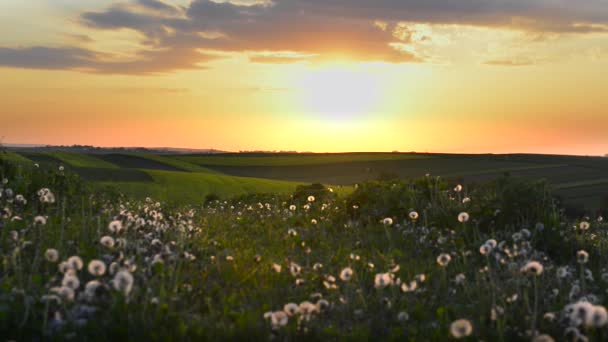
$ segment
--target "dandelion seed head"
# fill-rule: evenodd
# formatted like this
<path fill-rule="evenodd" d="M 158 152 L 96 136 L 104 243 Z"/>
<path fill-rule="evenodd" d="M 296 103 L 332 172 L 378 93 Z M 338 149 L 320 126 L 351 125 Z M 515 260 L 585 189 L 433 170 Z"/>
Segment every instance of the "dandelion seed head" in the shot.
<path fill-rule="evenodd" d="M 68 258 L 67 263 L 70 268 L 74 270 L 81 270 L 83 267 L 83 263 L 82 259 L 78 256 L 70 256 L 72 257 Z"/>
<path fill-rule="evenodd" d="M 530 261 L 524 265 L 521 270 L 522 272 L 523 273 L 534 276 L 540 276 L 543 272 L 544 268 L 542 264 L 536 261 Z"/>
<path fill-rule="evenodd" d="M 46 217 L 42 216 L 39 215 L 34 218 L 34 224 L 42 226 L 42 225 L 46 225 L 47 221 Z"/>
<path fill-rule="evenodd" d="M 88 267 L 88 272 L 92 275 L 96 277 L 99 277 L 104 275 L 106 271 L 106 264 L 103 262 L 99 260 L 93 260 L 89 262 Z"/>
<path fill-rule="evenodd" d="M 122 293 L 126 296 L 128 296 L 132 290 L 134 280 L 133 276 L 129 271 L 125 270 L 120 270 L 122 271 L 117 272 L 114 277 L 112 281 L 112 286 L 113 284 L 114 289 Z"/>
<path fill-rule="evenodd" d="M 289 303 L 285 305 L 283 309 L 286 314 L 291 317 L 299 313 L 299 308 L 298 304 L 293 303 Z"/>
<path fill-rule="evenodd" d="M 470 217 L 468 213 L 466 212 L 461 212 L 458 216 L 458 221 L 461 223 L 465 223 L 469 221 Z"/>
<path fill-rule="evenodd" d="M 343 269 L 340 274 L 340 279 L 345 282 L 350 280 L 351 279 L 354 272 L 353 271 L 350 267 L 347 267 Z"/>
<path fill-rule="evenodd" d="M 57 262 L 59 259 L 59 255 L 58 250 L 50 248 L 52 249 L 47 249 L 45 252 L 45 259 L 50 262 L 53 263 Z"/>
<path fill-rule="evenodd" d="M 389 273 L 380 273 L 375 275 L 374 286 L 377 289 L 381 289 L 393 284 L 393 279 Z"/>
<path fill-rule="evenodd" d="M 418 219 L 419 217 L 419 216 L 418 212 L 414 211 L 411 211 L 409 214 L 409 218 L 414 221 Z"/>
<path fill-rule="evenodd" d="M 451 323 L 450 328 L 450 332 L 453 337 L 457 339 L 458 339 L 470 336 L 472 334 L 473 328 L 471 322 L 465 319 L 460 319 Z"/>
<path fill-rule="evenodd" d="M 589 253 L 583 250 L 579 250 L 576 255 L 577 261 L 580 264 L 585 264 L 587 263 L 589 259 Z"/>
<path fill-rule="evenodd" d="M 113 248 L 115 244 L 115 239 L 110 236 L 103 236 L 100 240 L 101 245 L 102 245 L 107 248 Z"/>
<path fill-rule="evenodd" d="M 442 253 L 437 257 L 437 261 L 438 265 L 442 267 L 446 267 L 450 262 L 451 261 L 451 257 L 450 255 L 446 253 Z"/>

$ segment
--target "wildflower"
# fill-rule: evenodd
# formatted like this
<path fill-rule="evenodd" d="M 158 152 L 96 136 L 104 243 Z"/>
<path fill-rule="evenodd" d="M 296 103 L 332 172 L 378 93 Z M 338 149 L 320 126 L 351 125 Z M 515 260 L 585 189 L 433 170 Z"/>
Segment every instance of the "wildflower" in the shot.
<path fill-rule="evenodd" d="M 451 260 L 451 256 L 449 254 L 443 253 L 437 257 L 437 262 L 441 267 L 445 267 L 449 264 Z"/>
<path fill-rule="evenodd" d="M 102 276 L 104 275 L 106 271 L 106 267 L 105 263 L 99 260 L 93 260 L 89 262 L 88 267 L 88 272 L 92 275 L 96 277 Z"/>
<path fill-rule="evenodd" d="M 317 306 L 308 301 L 305 301 L 299 304 L 299 310 L 302 315 L 310 317 L 310 315 L 317 312 Z"/>
<path fill-rule="evenodd" d="M 462 199 L 462 203 L 464 204 L 468 204 L 467 203 L 471 202 L 471 201 L 470 197 L 466 197 Z"/>
<path fill-rule="evenodd" d="M 548 312 L 543 315 L 543 317 L 544 319 L 550 322 L 553 322 L 555 320 L 556 316 L 555 314 L 551 312 Z"/>
<path fill-rule="evenodd" d="M 530 261 L 523 267 L 522 267 L 521 271 L 526 274 L 535 276 L 539 276 L 543 273 L 544 268 L 542 264 L 536 261 Z"/>
<path fill-rule="evenodd" d="M 580 230 L 588 230 L 590 227 L 590 223 L 586 221 L 581 221 L 583 222 L 580 222 L 579 226 Z"/>
<path fill-rule="evenodd" d="M 494 239 L 490 239 L 486 241 L 485 244 L 490 246 L 493 249 L 497 247 L 497 241 Z"/>
<path fill-rule="evenodd" d="M 289 303 L 285 305 L 283 309 L 286 314 L 291 317 L 299 313 L 299 307 L 297 304 L 293 303 Z"/>
<path fill-rule="evenodd" d="M 101 245 L 102 245 L 107 248 L 113 248 L 115 244 L 115 240 L 110 236 L 103 236 L 100 240 Z"/>
<path fill-rule="evenodd" d="M 416 280 L 414 280 L 410 282 L 409 285 L 406 283 L 401 284 L 401 291 L 405 293 L 412 292 L 416 290 L 418 286 L 418 284 Z"/>
<path fill-rule="evenodd" d="M 74 270 L 81 270 L 83 267 L 83 263 L 82 259 L 78 256 L 73 256 L 69 258 L 68 257 L 67 263 L 70 268 Z"/>
<path fill-rule="evenodd" d="M 262 258 L 262 256 L 258 254 L 257 253 L 254 257 L 254 261 L 257 263 L 261 262 Z"/>
<path fill-rule="evenodd" d="M 311 203 L 315 201 L 315 197 L 311 195 L 312 196 L 308 196 L 307 201 Z"/>
<path fill-rule="evenodd" d="M 40 202 L 43 203 L 51 204 L 55 202 L 55 197 L 53 193 L 47 188 L 42 188 L 36 193 L 39 197 Z"/>
<path fill-rule="evenodd" d="M 96 297 L 97 291 L 100 286 L 102 286 L 102 283 L 97 280 L 90 280 L 85 286 L 85 291 L 84 289 L 85 296 L 88 300 L 92 300 Z"/>
<path fill-rule="evenodd" d="M 278 264 L 274 263 L 273 262 L 272 268 L 276 273 L 280 273 L 282 270 L 282 266 Z"/>
<path fill-rule="evenodd" d="M 60 165 L 58 169 L 61 173 L 62 172 L 65 170 L 65 167 L 62 165 Z"/>
<path fill-rule="evenodd" d="M 389 273 L 380 273 L 375 275 L 374 287 L 377 289 L 381 289 L 385 287 L 393 284 L 393 279 Z"/>
<path fill-rule="evenodd" d="M 451 323 L 450 328 L 450 332 L 453 337 L 457 339 L 459 339 L 465 337 L 470 336 L 473 330 L 473 328 L 471 322 L 465 319 L 460 319 Z"/>
<path fill-rule="evenodd" d="M 484 245 L 480 246 L 479 251 L 481 255 L 485 255 L 489 254 L 492 250 L 492 248 L 491 246 L 487 244 L 482 244 Z"/>
<path fill-rule="evenodd" d="M 462 191 L 463 189 L 462 185 L 458 184 L 454 189 L 454 191 L 458 193 Z"/>
<path fill-rule="evenodd" d="M 590 327 L 591 323 L 591 317 L 594 307 L 591 303 L 582 301 L 566 306 L 565 310 L 568 315 L 570 319 L 575 325 L 579 325 L 584 324 Z"/>
<path fill-rule="evenodd" d="M 59 287 L 54 287 L 50 289 L 50 293 L 51 292 L 57 295 L 63 299 L 61 300 L 69 301 L 73 301 L 75 296 L 75 293 L 73 289 L 69 287 L 63 286 Z"/>
<path fill-rule="evenodd" d="M 295 211 L 296 210 L 296 206 L 292 204 L 292 205 L 289 206 L 289 210 L 291 211 Z"/>
<path fill-rule="evenodd" d="M 298 235 L 297 231 L 295 229 L 291 228 L 289 229 L 288 230 L 288 234 L 289 236 L 293 236 L 294 237 Z"/>
<path fill-rule="evenodd" d="M 347 267 L 343 269 L 340 274 L 340 279 L 345 282 L 350 280 L 353 274 L 353 270 L 349 267 Z"/>
<path fill-rule="evenodd" d="M 225 259 L 227 262 L 231 262 L 234 261 L 234 257 L 230 255 L 227 255 L 225 258 Z"/>
<path fill-rule="evenodd" d="M 134 278 L 130 272 L 126 270 L 122 270 L 117 272 L 112 281 L 114 289 L 121 292 L 126 296 L 131 292 L 133 285 Z"/>
<path fill-rule="evenodd" d="M 66 273 L 62 281 L 62 286 L 70 288 L 74 290 L 78 289 L 80 285 L 80 282 L 77 276 L 69 273 Z"/>
<path fill-rule="evenodd" d="M 323 264 L 317 262 L 317 264 L 316 262 L 313 266 L 313 270 L 318 271 L 322 269 L 323 268 Z"/>
<path fill-rule="evenodd" d="M 59 257 L 59 254 L 57 250 L 55 249 L 47 249 L 45 253 L 45 257 L 47 261 L 54 263 L 58 261 Z"/>
<path fill-rule="evenodd" d="M 608 313 L 605 307 L 601 306 L 594 306 L 589 320 L 588 321 L 588 325 L 598 328 L 600 328 L 604 326 L 608 323 Z"/>
<path fill-rule="evenodd" d="M 316 219 L 313 218 L 311 221 L 312 226 L 313 225 L 317 225 L 317 223 L 318 223 Z"/>
<path fill-rule="evenodd" d="M 37 225 L 46 225 L 47 221 L 46 217 L 42 216 L 36 216 L 34 219 L 34 224 Z"/>
<path fill-rule="evenodd" d="M 288 315 L 283 311 L 278 311 L 273 313 L 272 313 L 270 317 L 272 329 L 274 330 L 278 330 L 279 328 L 284 326 L 288 324 Z"/>
<path fill-rule="evenodd" d="M 411 211 L 409 214 L 409 218 L 414 221 L 418 219 L 419 218 L 419 214 L 415 211 Z"/>
<path fill-rule="evenodd" d="M 113 233 L 118 233 L 122 230 L 123 226 L 121 221 L 117 220 L 114 220 L 108 224 L 108 229 Z"/>
<path fill-rule="evenodd" d="M 294 277 L 300 274 L 302 268 L 301 267 L 301 266 L 296 263 L 293 263 L 293 261 L 290 265 L 290 272 Z"/>
<path fill-rule="evenodd" d="M 577 262 L 580 264 L 585 264 L 587 263 L 589 259 L 589 255 L 586 251 L 582 250 L 579 250 L 577 253 L 576 258 L 577 256 Z"/>
<path fill-rule="evenodd" d="M 397 320 L 400 322 L 404 322 L 409 320 L 409 314 L 407 312 L 401 311 L 397 316 Z"/>
<path fill-rule="evenodd" d="M 460 273 L 455 276 L 454 280 L 457 285 L 462 285 L 466 279 L 466 276 L 462 273 Z"/>
<path fill-rule="evenodd" d="M 470 217 L 468 213 L 466 212 L 461 212 L 458 216 L 458 221 L 462 223 L 464 223 L 468 222 Z"/>
<path fill-rule="evenodd" d="M 391 226 L 393 223 L 393 219 L 389 217 L 387 217 L 383 219 L 383 224 L 386 226 Z"/>
<path fill-rule="evenodd" d="M 570 273 L 566 267 L 559 267 L 556 272 L 558 278 L 562 278 L 562 279 L 567 277 L 571 274 Z"/>

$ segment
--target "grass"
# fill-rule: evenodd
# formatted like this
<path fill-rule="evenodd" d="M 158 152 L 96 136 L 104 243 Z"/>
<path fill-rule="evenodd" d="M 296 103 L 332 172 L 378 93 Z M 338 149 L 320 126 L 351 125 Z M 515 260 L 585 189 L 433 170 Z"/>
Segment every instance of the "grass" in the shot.
<path fill-rule="evenodd" d="M 2 159 L 6 160 L 10 162 L 26 164 L 31 164 L 32 162 L 31 160 L 17 153 L 9 151 L 1 151 L 0 149 L 0 159 Z"/>
<path fill-rule="evenodd" d="M 433 176 L 414 180 L 364 183 L 344 198 L 318 187 L 301 187 L 293 194 L 275 182 L 267 186 L 272 193 L 205 203 L 197 195 L 182 206 L 169 206 L 157 197 L 149 201 L 117 196 L 115 192 L 93 191 L 69 171 L 15 166 L 14 161 L 0 160 L 0 178 L 5 179 L 0 214 L 0 332 L 6 340 L 250 340 L 311 341 L 334 340 L 383 340 L 446 341 L 451 339 L 497 341 L 539 341 L 543 333 L 564 341 L 568 332 L 580 340 L 603 341 L 608 333 L 605 293 L 608 289 L 608 225 L 596 216 L 582 219 L 562 217 L 545 184 L 510 178 L 459 192 Z M 225 189 L 253 191 L 261 181 L 200 173 L 148 171 L 159 185 L 158 196 L 185 196 L 188 186 L 200 193 Z M 470 329 L 451 329 L 455 321 L 470 325 Z"/>
<path fill-rule="evenodd" d="M 233 196 L 251 193 L 286 193 L 293 192 L 300 183 L 241 177 L 201 173 L 191 173 L 150 170 L 146 172 L 152 177 L 152 183 L 112 182 L 99 182 L 98 185 L 114 187 L 127 194 L 139 198 L 152 197 L 164 201 L 180 203 L 201 203 L 207 195 L 212 194 L 225 198 Z"/>
<path fill-rule="evenodd" d="M 94 156 L 79 153 L 57 152 L 45 153 L 52 157 L 62 161 L 69 165 L 73 167 L 84 168 L 102 168 L 115 169 L 120 168 L 116 165 L 108 162 Z"/>
<path fill-rule="evenodd" d="M 426 159 L 431 157 L 425 155 L 392 153 L 354 153 L 350 154 L 319 154 L 309 155 L 305 154 L 287 155 L 270 155 L 264 156 L 254 155 L 250 156 L 237 154 L 229 155 L 203 155 L 171 156 L 175 159 L 206 166 L 210 165 L 221 166 L 299 166 L 312 165 L 331 164 L 353 162 L 363 162 L 393 160 L 407 160 Z"/>
<path fill-rule="evenodd" d="M 210 169 L 197 165 L 198 164 L 188 162 L 172 156 L 139 153 L 137 154 L 130 154 L 138 158 L 142 158 L 151 160 L 168 165 L 172 166 L 179 169 L 186 170 L 191 172 L 214 173 L 218 173 Z"/>

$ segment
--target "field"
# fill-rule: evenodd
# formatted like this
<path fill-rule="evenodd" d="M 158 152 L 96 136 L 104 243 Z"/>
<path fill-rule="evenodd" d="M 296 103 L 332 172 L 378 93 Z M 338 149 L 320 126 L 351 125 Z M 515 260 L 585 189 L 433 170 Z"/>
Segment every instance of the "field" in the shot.
<path fill-rule="evenodd" d="M 371 340 L 443 341 L 450 340 L 519 341 L 604 340 L 608 334 L 608 268 L 608 224 L 599 216 L 566 218 L 545 183 L 509 176 L 475 186 L 456 187 L 439 177 L 425 175 L 417 179 L 366 181 L 341 194 L 319 185 L 302 186 L 286 191 L 294 183 L 192 171 L 185 164 L 168 164 L 155 157 L 149 159 L 181 170 L 170 170 L 137 157 L 124 164 L 124 157 L 101 158 L 117 167 L 104 167 L 90 156 L 82 158 L 24 155 L 33 160 L 54 166 L 37 166 L 9 152 L 0 159 L 0 259 L 0 335 L 7 340 L 167 341 L 238 340 L 318 341 L 325 340 Z M 91 169 L 143 172 L 153 180 L 127 181 L 106 189 L 104 183 L 85 181 L 76 174 Z M 605 183 L 581 181 L 563 184 L 561 191 L 583 190 L 594 196 Z M 157 198 L 171 199 L 188 194 L 219 193 L 226 199 L 201 202 L 198 196 L 185 198 L 186 205 L 169 204 Z M 509 168 L 532 172 L 524 160 L 509 163 Z M 56 167 L 55 161 L 77 160 L 88 165 Z M 558 168 L 556 161 L 547 161 L 548 169 Z M 502 169 L 493 161 L 486 170 Z M 115 188 L 134 195 L 121 196 Z"/>
<path fill-rule="evenodd" d="M 422 177 L 428 173 L 446 178 L 451 184 L 475 185 L 493 180 L 507 173 L 515 177 L 529 179 L 544 179 L 554 186 L 556 193 L 570 212 L 577 214 L 605 209 L 608 202 L 606 187 L 608 168 L 608 159 L 597 157 L 538 155 L 488 155 L 397 153 L 291 154 L 287 153 L 273 154 L 262 153 L 193 155 L 137 153 L 85 154 L 61 152 L 31 152 L 19 152 L 18 156 L 47 165 L 64 165 L 71 168 L 84 178 L 104 187 L 109 186 L 119 187 L 125 193 L 142 198 L 149 196 L 183 204 L 203 199 L 210 194 L 224 198 L 239 194 L 270 191 L 286 193 L 294 190 L 298 184 L 319 183 L 329 185 L 340 191 L 349 192 L 354 184 L 374 179 L 411 178 Z"/>

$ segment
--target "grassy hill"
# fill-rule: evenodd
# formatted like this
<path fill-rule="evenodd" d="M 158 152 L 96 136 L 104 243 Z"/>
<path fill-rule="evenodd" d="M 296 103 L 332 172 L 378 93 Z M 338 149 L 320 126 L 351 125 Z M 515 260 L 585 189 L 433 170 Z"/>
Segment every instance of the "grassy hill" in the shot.
<path fill-rule="evenodd" d="M 258 191 L 288 191 L 303 183 L 321 183 L 349 187 L 357 183 L 375 179 L 415 178 L 430 174 L 444 177 L 452 184 L 473 185 L 493 180 L 505 174 L 524 179 L 544 179 L 554 186 L 566 205 L 575 213 L 592 212 L 608 205 L 608 192 L 604 187 L 608 166 L 608 159 L 595 157 L 514 154 L 510 155 L 487 155 L 404 153 L 276 154 L 253 153 L 249 154 L 206 154 L 192 155 L 136 153 L 83 154 L 63 152 L 20 152 L 12 157 L 26 158 L 45 165 L 64 165 L 72 169 L 84 178 L 102 186 L 113 185 L 132 195 L 145 196 L 156 196 L 169 201 L 182 201 L 200 198 L 212 193 L 223 197 L 232 195 Z"/>

